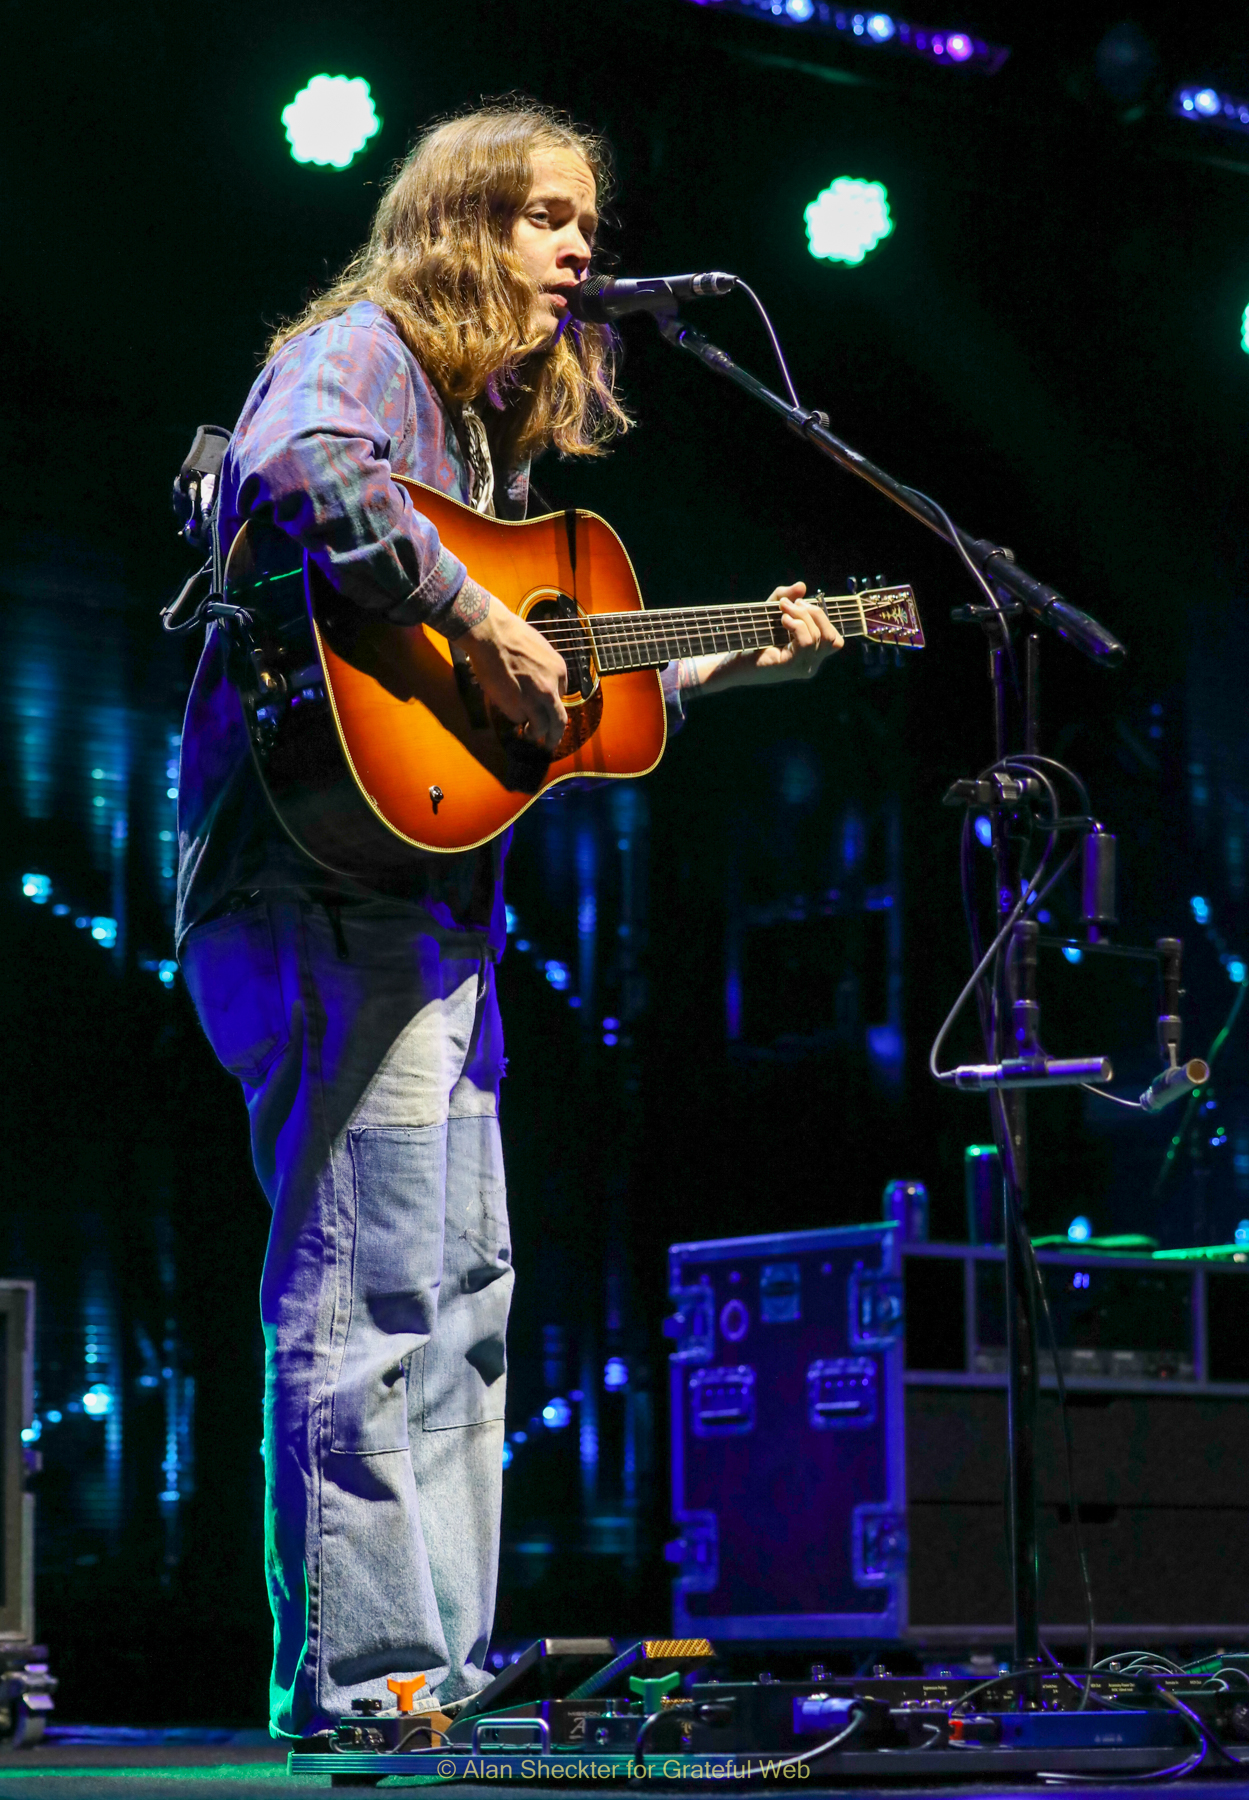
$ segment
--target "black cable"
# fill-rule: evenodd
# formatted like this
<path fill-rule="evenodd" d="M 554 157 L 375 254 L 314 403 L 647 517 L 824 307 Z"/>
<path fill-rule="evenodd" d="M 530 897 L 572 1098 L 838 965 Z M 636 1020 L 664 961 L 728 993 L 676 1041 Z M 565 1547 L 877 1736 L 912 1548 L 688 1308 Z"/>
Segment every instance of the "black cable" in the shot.
<path fill-rule="evenodd" d="M 962 991 L 940 1029 L 929 1054 L 929 1069 L 934 1078 L 941 1079 L 937 1064 L 940 1048 L 968 998 L 982 977 L 989 963 L 997 954 L 1022 913 L 1028 908 L 1038 906 L 1070 866 L 1078 852 L 1077 845 L 1065 858 L 1053 875 L 1040 890 L 1033 889 L 1031 884 L 1040 876 L 1041 868 L 1030 877 L 1024 894 L 1014 907 Z"/>
<path fill-rule="evenodd" d="M 795 408 L 801 410 L 801 404 L 792 380 L 778 337 L 767 312 L 759 298 L 743 279 L 739 277 L 735 280 L 737 288 L 749 297 L 761 318 L 768 335 L 785 385 L 789 400 Z"/>
<path fill-rule="evenodd" d="M 770 1775 L 789 1768 L 796 1768 L 813 1761 L 847 1741 L 861 1730 L 868 1717 L 867 1708 L 855 1706 L 848 1724 L 842 1731 L 814 1748 L 780 1760 L 773 1760 L 755 1767 L 733 1765 L 733 1779 L 739 1779 L 764 1774 Z M 647 1773 L 645 1763 L 645 1738 L 652 1726 L 662 1718 L 672 1716 L 670 1711 L 661 1711 L 649 1716 L 643 1723 L 637 1737 L 635 1747 L 635 1772 L 643 1776 Z"/>

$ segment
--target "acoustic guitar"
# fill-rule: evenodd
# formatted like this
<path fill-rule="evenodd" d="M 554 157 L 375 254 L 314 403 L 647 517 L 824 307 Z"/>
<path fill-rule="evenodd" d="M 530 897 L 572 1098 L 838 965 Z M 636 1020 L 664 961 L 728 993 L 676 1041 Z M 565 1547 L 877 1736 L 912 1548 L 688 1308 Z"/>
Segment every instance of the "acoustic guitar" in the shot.
<path fill-rule="evenodd" d="M 434 630 L 386 623 L 355 608 L 334 591 L 314 564 L 273 527 L 247 523 L 233 542 L 226 564 L 225 599 L 248 615 L 249 629 L 234 641 L 232 672 L 241 696 L 256 767 L 280 823 L 306 853 L 326 868 L 364 878 L 399 871 L 418 853 L 454 853 L 477 847 L 503 831 L 545 791 L 569 780 L 635 778 L 653 770 L 665 749 L 667 718 L 657 671 L 673 659 L 787 643 L 780 607 L 769 602 L 646 610 L 625 546 L 604 519 L 578 508 L 514 523 L 488 518 L 415 481 L 399 479 L 414 503 L 482 585 L 546 636 L 567 662 L 567 730 L 552 756 L 532 744 L 484 698 L 465 655 Z M 894 587 L 816 600 L 843 635 L 906 648 L 922 648 L 923 635 L 911 589 Z"/>

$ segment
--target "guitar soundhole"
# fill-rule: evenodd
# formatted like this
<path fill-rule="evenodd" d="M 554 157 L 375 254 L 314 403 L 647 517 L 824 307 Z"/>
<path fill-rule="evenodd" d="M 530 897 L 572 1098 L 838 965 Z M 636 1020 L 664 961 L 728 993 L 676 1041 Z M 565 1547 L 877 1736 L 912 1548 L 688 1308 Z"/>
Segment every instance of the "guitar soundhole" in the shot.
<path fill-rule="evenodd" d="M 550 760 L 557 761 L 573 754 L 593 736 L 601 721 L 603 700 L 599 676 L 594 664 L 590 636 L 571 597 L 550 589 L 524 606 L 523 617 L 552 640 L 564 656 L 569 671 L 564 699 L 569 721 L 559 745 Z"/>
<path fill-rule="evenodd" d="M 525 608 L 524 618 L 552 640 L 564 656 L 568 669 L 566 704 L 570 711 L 587 703 L 599 690 L 599 677 L 594 665 L 592 642 L 574 601 L 569 596 L 553 592 L 540 596 Z"/>

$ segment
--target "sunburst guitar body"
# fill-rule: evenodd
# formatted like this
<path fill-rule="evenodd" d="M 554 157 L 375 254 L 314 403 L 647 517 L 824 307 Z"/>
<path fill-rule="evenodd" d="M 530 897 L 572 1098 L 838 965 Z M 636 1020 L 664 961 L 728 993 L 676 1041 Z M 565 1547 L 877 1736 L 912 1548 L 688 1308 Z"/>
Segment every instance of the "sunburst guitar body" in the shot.
<path fill-rule="evenodd" d="M 486 589 L 545 634 L 566 661 L 568 726 L 553 756 L 538 750 L 486 700 L 464 655 L 433 629 L 389 624 L 347 602 L 283 534 L 270 527 L 244 525 L 226 563 L 226 598 L 250 623 L 236 638 L 232 665 L 259 774 L 282 826 L 313 859 L 329 869 L 363 878 L 398 871 L 420 855 L 463 852 L 500 834 L 540 795 L 563 781 L 641 777 L 657 765 L 666 742 L 665 705 L 657 671 L 674 658 L 785 642 L 779 608 L 762 603 L 646 611 L 625 546 L 604 519 L 578 508 L 515 523 L 487 518 L 423 484 L 397 478 L 448 548 Z M 922 647 L 923 637 L 910 589 L 894 588 L 819 600 L 841 632 L 910 647 Z"/>

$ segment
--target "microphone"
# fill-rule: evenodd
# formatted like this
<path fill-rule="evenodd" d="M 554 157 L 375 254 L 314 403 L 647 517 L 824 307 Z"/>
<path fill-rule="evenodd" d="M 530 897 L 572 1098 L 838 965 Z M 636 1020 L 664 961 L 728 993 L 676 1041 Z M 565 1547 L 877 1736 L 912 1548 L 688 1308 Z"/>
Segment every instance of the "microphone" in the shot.
<path fill-rule="evenodd" d="M 940 1073 L 937 1080 L 964 1092 L 978 1092 L 1107 1082 L 1113 1078 L 1111 1062 L 1103 1057 L 1061 1059 L 1031 1055 L 986 1065 L 965 1065 Z"/>
<path fill-rule="evenodd" d="M 727 295 L 737 285 L 738 277 L 720 270 L 666 277 L 634 278 L 615 278 L 600 274 L 590 276 L 576 287 L 566 290 L 570 314 L 585 322 L 603 323 L 628 313 L 637 311 L 670 312 L 680 300 Z"/>
<path fill-rule="evenodd" d="M 1154 1079 L 1140 1098 L 1140 1106 L 1148 1112 L 1155 1113 L 1204 1085 L 1209 1078 L 1209 1066 L 1202 1060 L 1194 1057 L 1184 1064 L 1166 1069 Z"/>

